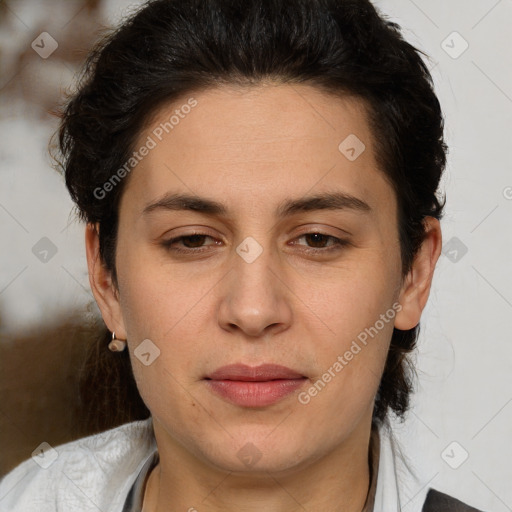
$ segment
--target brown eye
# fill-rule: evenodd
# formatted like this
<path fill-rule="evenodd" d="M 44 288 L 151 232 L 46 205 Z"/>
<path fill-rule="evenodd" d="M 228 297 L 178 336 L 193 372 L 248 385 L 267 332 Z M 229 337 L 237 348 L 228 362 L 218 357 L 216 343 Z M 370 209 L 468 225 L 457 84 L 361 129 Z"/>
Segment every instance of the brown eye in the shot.
<path fill-rule="evenodd" d="M 201 252 L 205 247 L 204 242 L 208 239 L 213 239 L 211 236 L 199 233 L 195 233 L 190 235 L 183 235 L 163 242 L 162 245 L 168 250 L 180 253 L 188 253 Z M 210 245 L 218 245 L 216 240 L 215 243 Z"/>
<path fill-rule="evenodd" d="M 305 249 L 319 252 L 324 251 L 335 250 L 347 245 L 348 245 L 348 241 L 340 239 L 336 237 L 322 233 L 318 232 L 314 232 L 310 233 L 306 233 L 297 238 L 297 240 L 304 239 L 308 245 Z M 304 245 L 302 244 L 293 244 L 296 245 Z M 329 244 L 327 243 L 332 242 Z"/>

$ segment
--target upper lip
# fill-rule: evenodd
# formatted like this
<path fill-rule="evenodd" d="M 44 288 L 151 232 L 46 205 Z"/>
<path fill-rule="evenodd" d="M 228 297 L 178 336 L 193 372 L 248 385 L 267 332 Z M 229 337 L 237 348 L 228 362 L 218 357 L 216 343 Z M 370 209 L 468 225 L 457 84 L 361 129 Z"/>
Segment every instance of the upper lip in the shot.
<path fill-rule="evenodd" d="M 281 379 L 294 379 L 303 378 L 304 376 L 298 372 L 284 366 L 273 364 L 264 364 L 252 367 L 244 364 L 233 364 L 221 367 L 206 376 L 207 379 L 214 380 L 255 381 L 267 381 Z"/>

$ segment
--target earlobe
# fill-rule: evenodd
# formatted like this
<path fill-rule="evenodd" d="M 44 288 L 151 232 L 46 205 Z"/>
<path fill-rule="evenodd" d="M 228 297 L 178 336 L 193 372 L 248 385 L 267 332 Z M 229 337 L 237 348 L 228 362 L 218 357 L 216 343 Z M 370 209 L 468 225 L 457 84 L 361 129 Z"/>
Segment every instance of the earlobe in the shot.
<path fill-rule="evenodd" d="M 395 320 L 395 328 L 402 330 L 408 330 L 417 326 L 420 320 L 421 315 L 428 299 L 432 282 L 435 267 L 442 249 L 442 237 L 440 224 L 438 220 L 432 217 L 426 217 L 424 221 L 425 229 L 425 238 L 415 258 L 411 269 L 405 279 L 398 299 L 402 307 L 401 311 L 397 313 Z"/>
<path fill-rule="evenodd" d="M 122 316 L 117 292 L 112 280 L 110 271 L 104 266 L 99 250 L 99 224 L 87 223 L 85 233 L 85 242 L 90 286 L 101 313 L 104 321 L 110 331 L 115 332 L 119 338 L 126 339 L 126 332 Z"/>

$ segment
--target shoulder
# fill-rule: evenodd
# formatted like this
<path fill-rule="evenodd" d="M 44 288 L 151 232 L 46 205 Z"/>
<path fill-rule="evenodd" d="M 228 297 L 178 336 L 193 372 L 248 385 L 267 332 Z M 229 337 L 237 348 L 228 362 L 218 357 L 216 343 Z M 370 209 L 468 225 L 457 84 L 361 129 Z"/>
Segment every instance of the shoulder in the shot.
<path fill-rule="evenodd" d="M 22 463 L 0 480 L 0 512 L 38 512 L 110 510 L 123 500 L 138 470 L 148 456 L 152 454 L 156 448 L 152 427 L 152 419 L 134 422 L 97 434 L 55 447 L 45 446 L 42 451 Z"/>
<path fill-rule="evenodd" d="M 457 499 L 430 488 L 427 495 L 421 512 L 483 512 L 466 504 Z"/>

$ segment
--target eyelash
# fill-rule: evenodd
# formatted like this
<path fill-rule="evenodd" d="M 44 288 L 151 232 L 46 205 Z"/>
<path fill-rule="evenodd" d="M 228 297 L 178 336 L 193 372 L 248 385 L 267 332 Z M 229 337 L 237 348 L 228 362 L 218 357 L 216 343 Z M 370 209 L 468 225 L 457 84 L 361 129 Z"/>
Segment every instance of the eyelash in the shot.
<path fill-rule="evenodd" d="M 174 244 L 183 240 L 197 236 L 214 239 L 211 236 L 203 233 L 191 233 L 193 234 L 184 235 L 164 241 L 161 245 L 168 250 L 180 254 L 194 254 L 202 253 L 209 249 L 205 247 L 182 249 L 184 248 L 173 247 Z M 313 253 L 317 254 L 330 252 L 339 250 L 345 246 L 350 245 L 348 241 L 320 232 L 307 232 L 309 233 L 304 233 L 297 238 L 299 239 L 309 235 L 320 235 L 328 239 L 333 241 L 333 245 L 327 248 L 308 248 L 302 250 L 309 254 Z"/>

